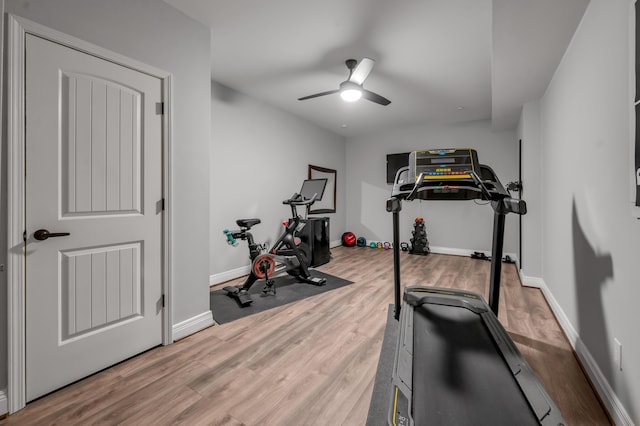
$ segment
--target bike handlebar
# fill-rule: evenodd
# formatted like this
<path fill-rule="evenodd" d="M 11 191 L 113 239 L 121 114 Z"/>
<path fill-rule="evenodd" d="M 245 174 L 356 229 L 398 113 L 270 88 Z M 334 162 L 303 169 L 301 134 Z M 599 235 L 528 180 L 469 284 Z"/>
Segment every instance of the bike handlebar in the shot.
<path fill-rule="evenodd" d="M 314 194 L 311 198 L 307 199 L 304 198 L 301 194 L 295 193 L 294 194 L 290 199 L 288 199 L 283 201 L 283 204 L 290 205 L 310 205 L 314 203 L 316 199 L 317 195 L 317 193 Z"/>

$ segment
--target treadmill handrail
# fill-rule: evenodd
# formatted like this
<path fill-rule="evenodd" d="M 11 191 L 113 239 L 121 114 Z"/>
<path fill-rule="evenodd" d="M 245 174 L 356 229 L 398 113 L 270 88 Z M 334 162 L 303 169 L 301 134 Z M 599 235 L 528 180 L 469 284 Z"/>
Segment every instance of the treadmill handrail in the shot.
<path fill-rule="evenodd" d="M 487 200 L 491 200 L 493 199 L 492 195 L 486 187 L 483 182 L 478 176 L 475 171 L 471 170 L 469 173 L 475 183 L 486 198 Z"/>
<path fill-rule="evenodd" d="M 525 214 L 527 209 L 524 200 L 513 199 L 504 187 L 491 167 L 484 165 L 479 165 L 478 170 L 484 170 L 492 179 L 484 181 L 473 169 L 464 171 L 472 178 L 451 179 L 447 178 L 439 179 L 431 177 L 425 179 L 426 173 L 422 171 L 409 190 L 410 180 L 403 184 L 401 180 L 402 175 L 408 173 L 409 167 L 400 168 L 397 172 L 392 195 L 387 201 L 387 211 L 393 214 L 394 243 L 393 247 L 394 259 L 395 318 L 399 320 L 400 310 L 400 274 L 399 267 L 400 263 L 399 236 L 399 213 L 401 209 L 402 200 L 412 201 L 417 198 L 422 199 L 418 194 L 428 191 L 438 191 L 455 190 L 462 193 L 463 197 L 456 200 L 475 199 L 481 198 L 489 201 L 494 213 L 494 217 L 489 305 L 497 316 L 499 303 L 503 247 L 504 239 L 505 215 L 509 213 Z M 478 197 L 473 197 L 465 190 L 483 194 Z M 444 199 L 449 197 L 440 193 L 436 199 Z M 493 187 L 488 189 L 488 184 Z"/>
<path fill-rule="evenodd" d="M 417 198 L 419 193 L 426 191 L 433 191 L 445 189 L 454 189 L 468 191 L 478 192 L 482 194 L 482 198 L 488 201 L 496 201 L 510 196 L 498 179 L 489 181 L 482 180 L 474 170 L 467 170 L 464 172 L 471 176 L 471 178 L 438 180 L 430 179 L 426 179 L 427 174 L 423 171 L 413 184 L 410 190 L 398 191 L 394 188 L 392 198 L 403 199 L 408 201 L 412 201 Z M 495 174 L 490 167 L 483 165 L 483 167 L 488 168 L 495 177 Z M 406 169 L 406 167 L 399 170 L 396 176 L 396 182 L 401 170 Z M 489 183 L 494 187 L 490 189 L 486 185 Z"/>
<path fill-rule="evenodd" d="M 424 172 L 419 175 L 419 176 L 415 183 L 413 188 L 406 198 L 409 201 L 413 200 L 417 194 L 422 185 L 424 181 L 425 172 L 424 174 Z"/>

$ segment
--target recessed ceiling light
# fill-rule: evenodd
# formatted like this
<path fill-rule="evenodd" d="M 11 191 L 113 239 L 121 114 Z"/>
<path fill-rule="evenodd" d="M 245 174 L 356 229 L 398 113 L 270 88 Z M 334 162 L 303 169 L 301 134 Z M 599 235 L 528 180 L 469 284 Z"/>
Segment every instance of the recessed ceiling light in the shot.
<path fill-rule="evenodd" d="M 348 127 L 347 124 L 343 124 L 342 123 L 341 128 L 347 128 Z"/>
<path fill-rule="evenodd" d="M 459 110 L 459 111 L 464 109 L 464 107 L 462 106 L 457 106 L 456 109 Z"/>

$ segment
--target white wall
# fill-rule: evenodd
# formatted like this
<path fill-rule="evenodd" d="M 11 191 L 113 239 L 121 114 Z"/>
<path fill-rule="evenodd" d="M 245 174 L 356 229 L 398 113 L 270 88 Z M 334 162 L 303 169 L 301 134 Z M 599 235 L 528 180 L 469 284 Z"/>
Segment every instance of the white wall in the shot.
<path fill-rule="evenodd" d="M 209 29 L 184 15 L 162 1 L 152 0 L 28 0 L 6 0 L 6 12 L 15 14 L 137 60 L 173 73 L 173 121 L 172 180 L 173 192 L 172 246 L 173 324 L 190 319 L 209 310 L 208 288 L 209 230 L 209 175 L 210 43 Z"/>
<path fill-rule="evenodd" d="M 540 114 L 542 221 L 542 277 L 562 313 L 561 318 L 577 336 L 577 351 L 591 372 L 618 424 L 631 421 L 640 424 L 640 336 L 637 323 L 640 294 L 639 264 L 640 254 L 640 222 L 632 216 L 629 200 L 629 181 L 633 171 L 629 166 L 631 131 L 630 113 L 632 88 L 629 83 L 629 73 L 633 64 L 629 58 L 631 0 L 592 0 L 540 104 Z M 622 372 L 618 367 L 614 346 L 614 338 L 622 343 Z"/>
<path fill-rule="evenodd" d="M 243 271 L 249 262 L 247 244 L 243 241 L 236 247 L 229 246 L 223 233 L 224 229 L 238 229 L 235 220 L 242 218 L 260 218 L 262 223 L 251 229 L 257 243 L 274 242 L 283 230 L 281 222 L 291 216 L 290 207 L 281 202 L 300 190 L 303 180 L 307 178 L 309 164 L 337 170 L 337 212 L 321 216 L 329 217 L 331 240 L 338 240 L 345 229 L 345 143 L 343 137 L 308 123 L 290 114 L 219 84 L 213 83 L 211 94 L 211 160 L 212 168 L 210 194 L 211 222 L 211 244 L 210 270 L 212 283 L 234 277 Z"/>
<path fill-rule="evenodd" d="M 473 148 L 477 150 L 480 163 L 491 166 L 504 184 L 518 179 L 517 143 L 515 131 L 493 132 L 488 120 L 447 126 L 417 126 L 395 129 L 365 136 L 350 138 L 347 143 L 347 230 L 371 240 L 392 242 L 392 216 L 386 211 L 385 204 L 393 188 L 386 183 L 386 155 L 390 154 L 430 148 Z M 445 248 L 490 251 L 492 242 L 493 211 L 490 206 L 477 204 L 472 201 L 453 202 L 449 201 L 416 201 L 404 203 L 400 218 L 401 241 L 409 241 L 415 217 L 424 217 L 430 245 Z M 506 219 L 505 242 L 505 253 L 518 253 L 518 216 L 509 214 Z"/>

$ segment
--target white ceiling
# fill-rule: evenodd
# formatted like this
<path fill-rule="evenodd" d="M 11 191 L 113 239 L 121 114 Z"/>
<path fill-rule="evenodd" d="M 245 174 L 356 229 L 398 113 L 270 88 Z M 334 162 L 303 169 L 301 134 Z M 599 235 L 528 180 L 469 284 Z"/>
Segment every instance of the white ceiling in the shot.
<path fill-rule="evenodd" d="M 393 127 L 420 124 L 444 124 L 491 119 L 495 129 L 515 129 L 523 103 L 541 98 L 590 0 L 261 0 L 164 0 L 191 17 L 211 27 L 212 80 L 280 108 L 346 137 L 374 132 Z M 388 107 L 363 100 L 347 104 L 336 94 L 298 102 L 299 97 L 334 89 L 348 76 L 345 59 L 375 58 L 376 65 L 363 86 L 393 101 Z"/>

